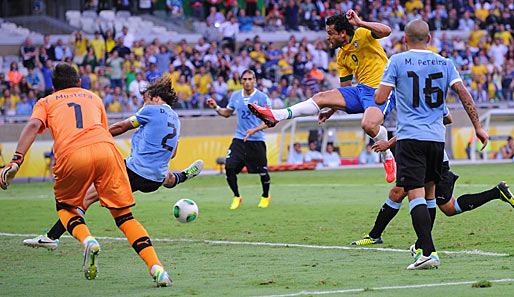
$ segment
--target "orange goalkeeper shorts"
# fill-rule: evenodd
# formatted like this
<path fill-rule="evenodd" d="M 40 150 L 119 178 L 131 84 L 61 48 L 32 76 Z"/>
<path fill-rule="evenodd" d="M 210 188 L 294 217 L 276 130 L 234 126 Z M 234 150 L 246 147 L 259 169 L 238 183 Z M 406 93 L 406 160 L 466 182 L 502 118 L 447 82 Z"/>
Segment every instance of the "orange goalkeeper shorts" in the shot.
<path fill-rule="evenodd" d="M 110 143 L 102 142 L 89 145 L 78 149 L 62 158 L 58 158 L 57 162 L 54 168 L 54 172 L 56 179 L 54 190 L 56 199 L 59 203 L 73 207 L 78 207 L 83 205 L 83 200 L 87 190 L 93 182 L 98 193 L 100 202 L 102 206 L 112 209 L 121 209 L 131 207 L 135 204 L 127 174 L 125 164 L 121 155 L 115 146 Z"/>

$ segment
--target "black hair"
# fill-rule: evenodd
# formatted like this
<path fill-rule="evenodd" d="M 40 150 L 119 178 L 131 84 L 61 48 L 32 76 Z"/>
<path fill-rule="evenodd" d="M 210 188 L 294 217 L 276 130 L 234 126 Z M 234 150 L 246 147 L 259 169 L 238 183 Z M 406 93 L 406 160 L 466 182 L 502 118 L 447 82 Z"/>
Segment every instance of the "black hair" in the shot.
<path fill-rule="evenodd" d="M 347 35 L 353 35 L 355 31 L 355 30 L 352 24 L 350 24 L 347 18 L 345 13 L 341 13 L 329 17 L 326 21 L 326 26 L 334 25 L 334 28 L 336 32 L 340 33 L 344 30 L 345 31 Z"/>
<path fill-rule="evenodd" d="M 256 75 L 254 71 L 250 69 L 247 69 L 243 71 L 240 77 L 242 78 L 246 73 L 249 73 L 254 77 L 252 78 L 256 79 Z"/>
<path fill-rule="evenodd" d="M 141 91 L 141 94 L 147 93 L 151 98 L 159 96 L 163 101 L 167 104 L 172 107 L 175 105 L 178 100 L 178 97 L 173 87 L 171 77 L 169 76 L 165 76 L 157 79 L 148 85 L 145 90 Z"/>
<path fill-rule="evenodd" d="M 79 87 L 79 82 L 80 78 L 77 72 L 71 65 L 67 63 L 61 62 L 55 68 L 52 74 L 52 82 L 55 89 L 57 91 L 73 87 Z"/>

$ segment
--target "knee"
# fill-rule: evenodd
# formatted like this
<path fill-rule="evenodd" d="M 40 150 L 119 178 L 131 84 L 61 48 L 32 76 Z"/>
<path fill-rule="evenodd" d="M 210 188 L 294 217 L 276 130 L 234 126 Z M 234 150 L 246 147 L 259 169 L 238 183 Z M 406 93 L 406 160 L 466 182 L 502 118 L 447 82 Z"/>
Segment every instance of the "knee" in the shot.
<path fill-rule="evenodd" d="M 326 92 L 322 92 L 318 93 L 312 97 L 312 100 L 317 104 L 319 108 L 322 108 L 328 105 L 328 103 L 331 97 L 330 92 L 332 91 L 324 91 Z"/>
<path fill-rule="evenodd" d="M 363 120 L 361 123 L 361 126 L 364 131 L 369 135 L 373 137 L 377 135 L 379 131 L 379 125 L 378 125 L 372 121 L 364 119 Z"/>
<path fill-rule="evenodd" d="M 389 199 L 393 201 L 394 202 L 401 203 L 405 196 L 405 193 L 402 187 L 400 187 L 394 186 L 390 191 L 389 195 Z"/>
<path fill-rule="evenodd" d="M 268 172 L 264 172 L 266 173 L 262 173 L 260 174 L 261 180 L 261 182 L 266 183 L 270 183 L 270 176 Z"/>
<path fill-rule="evenodd" d="M 440 210 L 447 216 L 453 216 L 457 214 L 457 213 L 453 204 L 449 203 L 447 203 L 443 205 L 439 205 Z"/>

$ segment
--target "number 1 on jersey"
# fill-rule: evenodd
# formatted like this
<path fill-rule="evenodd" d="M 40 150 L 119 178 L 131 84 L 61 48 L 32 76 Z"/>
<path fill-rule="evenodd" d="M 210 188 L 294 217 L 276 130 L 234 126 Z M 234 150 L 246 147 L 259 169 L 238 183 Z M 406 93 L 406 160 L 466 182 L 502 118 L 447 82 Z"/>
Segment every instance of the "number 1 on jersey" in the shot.
<path fill-rule="evenodd" d="M 80 129 L 83 128 L 83 121 L 82 116 L 81 107 L 79 104 L 73 103 L 68 103 L 69 108 L 70 107 L 74 107 L 76 122 L 76 128 Z"/>

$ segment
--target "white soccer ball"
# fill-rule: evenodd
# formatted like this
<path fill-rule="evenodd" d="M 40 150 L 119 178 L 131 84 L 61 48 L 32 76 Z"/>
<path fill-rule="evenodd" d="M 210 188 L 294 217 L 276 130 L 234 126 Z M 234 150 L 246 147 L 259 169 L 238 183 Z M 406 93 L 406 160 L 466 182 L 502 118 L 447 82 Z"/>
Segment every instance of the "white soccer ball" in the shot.
<path fill-rule="evenodd" d="M 181 199 L 175 203 L 173 210 L 173 214 L 174 216 L 179 222 L 184 223 L 188 223 L 194 221 L 198 216 L 199 212 L 197 204 L 193 201 L 189 199 Z"/>

